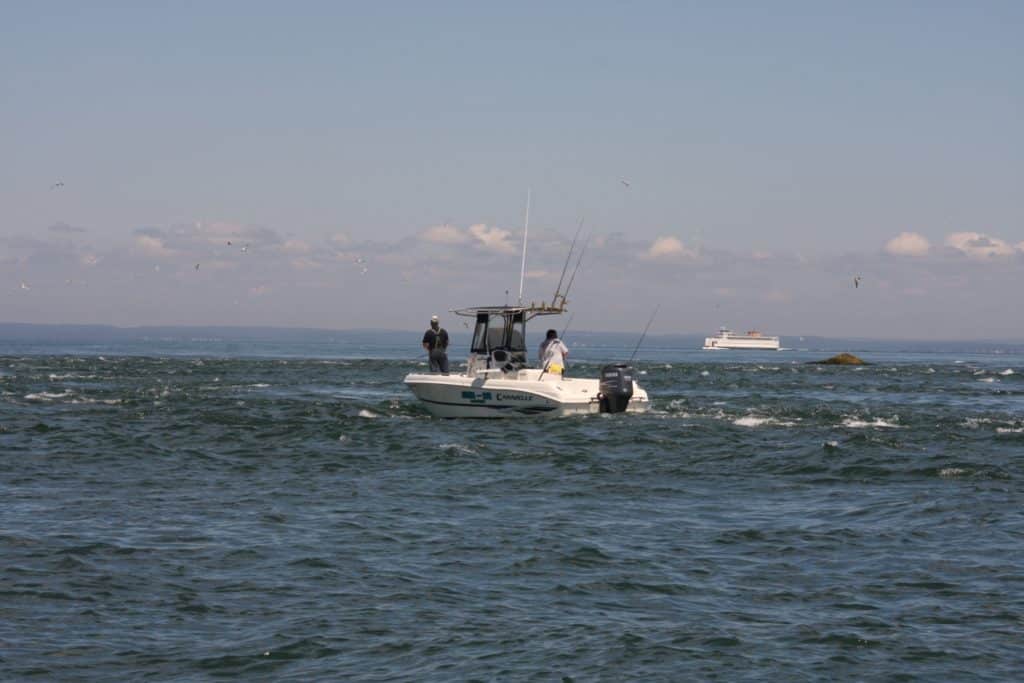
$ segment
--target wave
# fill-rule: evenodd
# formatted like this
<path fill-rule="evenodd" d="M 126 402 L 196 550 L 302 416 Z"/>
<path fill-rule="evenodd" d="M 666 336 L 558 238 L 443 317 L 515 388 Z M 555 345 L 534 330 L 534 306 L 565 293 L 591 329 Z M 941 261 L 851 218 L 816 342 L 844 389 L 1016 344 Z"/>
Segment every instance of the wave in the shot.
<path fill-rule="evenodd" d="M 61 393 L 45 392 L 29 393 L 24 396 L 25 400 L 47 401 L 51 401 L 55 399 L 64 398 L 72 395 L 71 390 L 67 390 Z"/>
<path fill-rule="evenodd" d="M 856 418 L 848 418 L 843 420 L 842 425 L 849 428 L 899 428 L 902 426 L 894 422 L 888 421 L 881 418 L 876 418 L 872 421 L 869 421 Z"/>
<path fill-rule="evenodd" d="M 953 467 L 943 468 L 943 469 L 939 471 L 939 476 L 946 477 L 953 477 L 968 474 L 968 470 L 961 468 Z"/>
<path fill-rule="evenodd" d="M 750 415 L 732 420 L 732 424 L 739 426 L 754 428 L 766 425 L 777 426 L 794 426 L 798 423 L 791 421 L 781 420 L 771 417 L 761 417 Z"/>

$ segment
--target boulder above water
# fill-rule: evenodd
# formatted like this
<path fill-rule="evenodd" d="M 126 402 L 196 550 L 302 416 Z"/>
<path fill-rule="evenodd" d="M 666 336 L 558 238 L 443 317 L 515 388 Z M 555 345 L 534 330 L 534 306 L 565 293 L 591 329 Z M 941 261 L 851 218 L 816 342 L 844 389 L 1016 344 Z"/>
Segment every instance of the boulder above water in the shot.
<path fill-rule="evenodd" d="M 855 355 L 848 353 L 842 353 L 827 359 L 819 361 L 811 361 L 812 364 L 843 365 L 866 365 L 867 363 Z"/>

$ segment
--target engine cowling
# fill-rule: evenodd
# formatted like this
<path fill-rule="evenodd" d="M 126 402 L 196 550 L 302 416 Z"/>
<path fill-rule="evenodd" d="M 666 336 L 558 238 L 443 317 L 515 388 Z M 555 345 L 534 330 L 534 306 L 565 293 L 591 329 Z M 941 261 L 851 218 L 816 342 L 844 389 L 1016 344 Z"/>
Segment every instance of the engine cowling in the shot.
<path fill-rule="evenodd" d="M 625 411 L 633 394 L 634 370 L 629 364 L 610 364 L 602 367 L 599 388 L 600 412 L 617 413 Z"/>

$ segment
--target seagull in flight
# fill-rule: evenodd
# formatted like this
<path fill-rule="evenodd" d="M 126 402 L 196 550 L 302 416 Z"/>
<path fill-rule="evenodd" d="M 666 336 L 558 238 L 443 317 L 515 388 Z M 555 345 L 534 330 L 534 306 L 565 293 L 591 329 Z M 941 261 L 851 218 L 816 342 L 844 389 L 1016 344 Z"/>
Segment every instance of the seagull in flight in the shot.
<path fill-rule="evenodd" d="M 631 185 L 630 181 L 624 178 L 620 178 L 620 182 L 628 189 L 632 186 Z"/>
<path fill-rule="evenodd" d="M 200 264 L 198 263 L 196 263 L 194 267 L 195 270 L 198 271 L 200 267 Z"/>
<path fill-rule="evenodd" d="M 854 282 L 855 288 L 859 288 L 859 284 L 861 280 L 861 276 L 855 276 L 853 280 Z"/>
<path fill-rule="evenodd" d="M 28 290 L 31 288 L 30 287 L 26 282 L 22 281 L 20 283 L 20 289 L 24 290 Z"/>
<path fill-rule="evenodd" d="M 249 247 L 248 243 L 241 248 L 242 253 L 247 253 Z"/>
<path fill-rule="evenodd" d="M 63 187 L 64 185 L 63 181 L 59 181 L 50 186 L 50 190 L 58 189 Z"/>

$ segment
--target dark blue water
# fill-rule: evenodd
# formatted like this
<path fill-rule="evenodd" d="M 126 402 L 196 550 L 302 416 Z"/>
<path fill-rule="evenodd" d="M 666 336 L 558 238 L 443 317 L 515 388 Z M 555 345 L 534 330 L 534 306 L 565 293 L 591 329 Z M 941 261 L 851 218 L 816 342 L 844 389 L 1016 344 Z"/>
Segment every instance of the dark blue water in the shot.
<path fill-rule="evenodd" d="M 807 365 L 804 361 L 829 355 L 813 350 L 758 354 L 701 352 L 662 343 L 641 350 L 639 368 L 656 410 L 647 415 L 501 421 L 430 419 L 401 384 L 405 373 L 422 367 L 414 339 L 340 337 L 334 342 L 268 342 L 204 338 L 79 343 L 17 341 L 0 347 L 0 677 L 5 680 L 606 680 L 1018 680 L 1024 668 L 1024 358 L 1019 347 L 850 348 L 874 364 L 862 368 Z M 571 374 L 595 375 L 600 362 L 628 357 L 632 344 L 595 338 L 573 349 Z"/>

